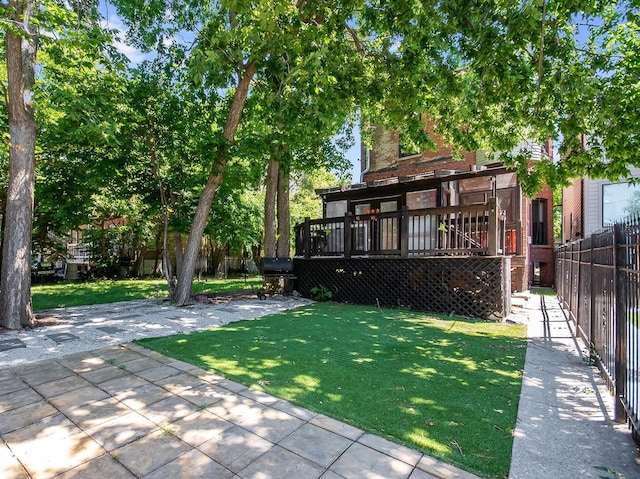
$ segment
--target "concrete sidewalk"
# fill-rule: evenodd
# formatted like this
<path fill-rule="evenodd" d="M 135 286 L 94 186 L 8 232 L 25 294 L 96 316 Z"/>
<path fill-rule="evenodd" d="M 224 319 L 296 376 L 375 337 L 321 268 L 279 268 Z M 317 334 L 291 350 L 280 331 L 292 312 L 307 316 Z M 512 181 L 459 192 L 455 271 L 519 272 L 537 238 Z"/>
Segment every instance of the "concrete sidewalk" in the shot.
<path fill-rule="evenodd" d="M 564 315 L 556 297 L 532 295 L 525 305 L 524 314 L 528 323 L 528 344 L 509 479 L 595 479 L 640 478 L 640 468 L 635 462 L 637 452 L 628 428 L 613 421 L 613 399 L 596 368 L 588 364 L 589 352 L 582 342 L 575 339 L 571 324 Z"/>

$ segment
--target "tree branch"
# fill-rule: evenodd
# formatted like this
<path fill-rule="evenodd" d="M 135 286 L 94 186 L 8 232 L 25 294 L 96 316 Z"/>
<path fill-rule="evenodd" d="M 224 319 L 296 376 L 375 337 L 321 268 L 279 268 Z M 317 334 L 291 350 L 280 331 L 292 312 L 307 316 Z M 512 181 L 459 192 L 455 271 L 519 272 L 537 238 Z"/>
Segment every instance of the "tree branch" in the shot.
<path fill-rule="evenodd" d="M 541 32 L 538 65 L 537 93 L 538 98 L 538 102 L 540 102 L 540 96 L 542 80 L 543 71 L 544 49 L 545 21 L 546 23 L 546 0 L 543 0 L 542 5 L 542 11 Z"/>
<path fill-rule="evenodd" d="M 345 26 L 349 34 L 350 34 L 354 41 L 356 48 L 360 53 L 364 53 L 364 50 L 363 45 L 357 34 L 357 33 L 352 27 L 345 23 Z"/>

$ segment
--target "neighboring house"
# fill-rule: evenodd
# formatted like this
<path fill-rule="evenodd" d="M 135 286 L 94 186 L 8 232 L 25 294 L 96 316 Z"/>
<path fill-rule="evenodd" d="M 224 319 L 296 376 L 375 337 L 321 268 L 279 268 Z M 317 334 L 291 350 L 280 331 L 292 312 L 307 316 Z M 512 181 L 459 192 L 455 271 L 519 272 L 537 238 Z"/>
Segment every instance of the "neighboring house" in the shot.
<path fill-rule="evenodd" d="M 548 186 L 532 199 L 524 197 L 515 173 L 506 169 L 491 156 L 481 152 L 465 152 L 461 160 L 454 159 L 452 150 L 439 142 L 437 151 L 420 153 L 402 151 L 397 133 L 376 129 L 374 136 L 374 146 L 370 151 L 362 149 L 362 176 L 360 184 L 318 191 L 324 203 L 324 218 L 337 218 L 349 213 L 357 220 L 368 215 L 379 215 L 378 221 L 354 225 L 360 229 L 350 241 L 353 254 L 401 255 L 401 250 L 410 257 L 457 255 L 511 255 L 511 290 L 525 291 L 533 285 L 552 286 L 554 281 L 553 216 L 553 194 Z M 496 202 L 500 210 L 498 247 L 491 249 L 490 204 Z M 315 236 L 311 248 L 315 251 L 339 251 L 344 245 L 328 245 L 326 237 Z M 538 146 L 524 145 L 530 153 L 532 163 L 551 153 L 550 145 Z M 400 226 L 397 220 L 383 219 L 384 215 L 407 210 L 408 226 Z M 418 219 L 411 216 L 412 211 L 423 211 Z M 403 234 L 407 236 L 401 248 Z M 463 216 L 455 216 L 464 209 Z"/>
<path fill-rule="evenodd" d="M 616 182 L 601 179 L 581 178 L 572 179 L 571 184 L 563 189 L 562 210 L 562 237 L 563 243 L 577 240 L 588 237 L 629 216 L 640 214 L 640 185 L 631 184 L 627 179 Z M 640 178 L 640 168 L 630 168 L 630 178 Z"/>
<path fill-rule="evenodd" d="M 125 277 L 129 275 L 138 276 L 152 276 L 162 274 L 163 270 L 162 250 L 151 246 L 139 246 L 136 250 L 130 244 L 116 244 L 109 242 L 105 247 L 105 252 L 113 261 L 117 261 L 118 272 L 121 277 Z M 248 260 L 242 255 L 232 255 L 225 247 L 222 254 L 217 254 L 209 239 L 204 238 L 202 242 L 201 251 L 195 266 L 195 273 L 214 274 L 219 277 L 226 277 L 231 274 L 257 273 L 257 269 L 253 260 Z M 90 252 L 97 249 L 91 244 L 87 230 L 87 226 L 83 225 L 77 230 L 72 231 L 66 241 L 67 254 L 66 258 L 65 279 L 72 280 L 89 277 L 96 273 L 96 262 Z M 115 217 L 98 225 L 104 230 L 125 226 L 125 220 L 120 217 Z M 172 238 L 170 242 L 170 259 L 175 268 L 175 249 Z"/>

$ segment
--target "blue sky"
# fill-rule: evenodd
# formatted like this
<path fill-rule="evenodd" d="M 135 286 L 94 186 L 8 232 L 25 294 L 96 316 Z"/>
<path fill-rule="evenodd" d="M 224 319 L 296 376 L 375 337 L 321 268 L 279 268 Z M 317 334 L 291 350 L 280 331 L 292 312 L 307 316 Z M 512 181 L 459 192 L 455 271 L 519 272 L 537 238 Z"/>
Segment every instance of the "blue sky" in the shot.
<path fill-rule="evenodd" d="M 358 128 L 354 133 L 355 143 L 347 152 L 346 156 L 353 165 L 352 170 L 352 183 L 360 183 L 360 172 L 361 174 L 360 161 L 361 152 L 360 145 L 360 132 Z"/>

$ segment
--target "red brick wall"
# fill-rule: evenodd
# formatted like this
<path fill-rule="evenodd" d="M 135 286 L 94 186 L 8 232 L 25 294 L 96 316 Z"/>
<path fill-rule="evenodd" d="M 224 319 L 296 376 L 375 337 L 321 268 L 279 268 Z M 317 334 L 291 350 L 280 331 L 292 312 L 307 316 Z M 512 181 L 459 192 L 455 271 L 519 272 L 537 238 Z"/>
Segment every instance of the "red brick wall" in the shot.
<path fill-rule="evenodd" d="M 444 145 L 440 138 L 435 139 L 437 151 L 429 151 L 416 155 L 399 158 L 399 135 L 395 132 L 388 132 L 378 127 L 374 132 L 374 146 L 370 154 L 370 165 L 369 172 L 363 175 L 363 181 L 367 182 L 394 177 L 415 175 L 430 171 L 441 170 L 468 170 L 471 165 L 476 164 L 476 157 L 475 152 L 463 152 L 463 159 L 454 161 L 452 148 Z"/>
<path fill-rule="evenodd" d="M 528 282 L 526 256 L 513 256 L 511 260 L 511 270 L 512 290 L 515 291 L 519 291 L 519 292 L 528 290 Z"/>
<path fill-rule="evenodd" d="M 541 286 L 551 287 L 554 283 L 554 271 L 555 267 L 554 250 L 553 246 L 533 246 L 532 244 L 530 251 L 530 257 L 529 280 L 530 285 L 533 284 L 533 266 L 536 262 L 540 264 L 540 274 L 539 278 Z"/>
<path fill-rule="evenodd" d="M 563 188 L 562 197 L 562 242 L 573 241 L 582 238 L 584 233 L 583 216 L 583 179 L 577 178 L 572 180 L 571 184 L 567 187 Z"/>
<path fill-rule="evenodd" d="M 549 186 L 545 186 L 535 197 L 537 199 L 547 199 L 547 245 L 530 245 L 529 250 L 528 267 L 527 275 L 530 287 L 533 283 L 534 279 L 534 264 L 539 262 L 540 266 L 539 278 L 540 286 L 553 286 L 555 265 L 554 253 L 553 216 L 553 192 Z M 532 230 L 531 220 L 528 218 L 529 231 Z M 529 206 L 531 205 L 531 201 L 529 201 Z"/>

